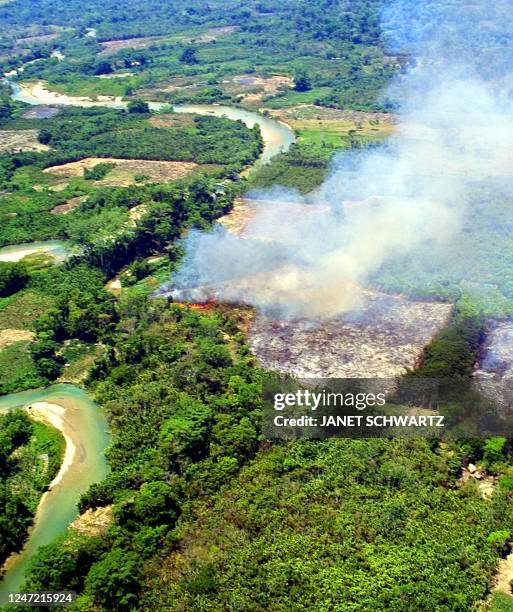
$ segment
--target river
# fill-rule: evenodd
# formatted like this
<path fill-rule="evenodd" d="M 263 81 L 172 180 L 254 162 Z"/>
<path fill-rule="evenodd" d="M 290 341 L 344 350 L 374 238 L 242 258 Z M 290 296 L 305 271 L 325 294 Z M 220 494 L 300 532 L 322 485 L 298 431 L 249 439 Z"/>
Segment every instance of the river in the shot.
<path fill-rule="evenodd" d="M 72 385 L 59 383 L 46 389 L 34 390 L 11 394 L 0 397 L 0 413 L 33 405 L 39 406 L 38 413 L 45 412 L 52 404 L 59 413 L 61 429 L 67 441 L 65 458 L 57 481 L 42 498 L 37 511 L 34 524 L 24 548 L 20 554 L 11 556 L 6 565 L 7 571 L 0 585 L 0 604 L 8 592 L 18 591 L 23 581 L 23 577 L 29 561 L 40 546 L 47 544 L 64 531 L 77 515 L 77 504 L 81 495 L 94 483 L 103 480 L 107 474 L 109 468 L 104 454 L 108 444 L 107 423 L 102 411 L 84 391 Z"/>
<path fill-rule="evenodd" d="M 290 127 L 285 124 L 255 112 L 236 107 L 215 104 L 211 105 L 184 104 L 171 106 L 175 112 L 226 117 L 233 120 L 241 120 L 249 129 L 259 124 L 264 144 L 261 156 L 249 169 L 242 173 L 246 175 L 250 172 L 267 163 L 280 152 L 288 150 L 295 141 L 295 136 Z M 46 89 L 43 82 L 20 86 L 17 82 L 8 81 L 12 89 L 12 99 L 32 105 L 54 105 L 84 107 L 95 107 L 126 108 L 127 104 L 120 98 L 101 96 L 94 100 L 85 97 L 69 96 Z M 56 249 L 56 241 L 11 246 L 0 250 L 0 261 L 16 261 L 31 251 L 45 251 L 54 256 L 60 261 L 65 258 L 67 252 L 63 242 L 59 243 L 58 253 Z M 161 111 L 170 105 L 159 102 L 149 102 L 150 110 L 155 111 Z"/>
<path fill-rule="evenodd" d="M 65 530 L 77 515 L 77 503 L 81 495 L 92 483 L 101 481 L 107 473 L 108 469 L 104 454 L 108 442 L 106 421 L 99 407 L 80 389 L 72 385 L 55 385 L 47 389 L 28 391 L 0 397 L 0 412 L 44 401 L 65 408 L 62 418 L 66 433 L 75 446 L 74 459 L 57 484 L 43 496 L 36 515 L 34 526 L 22 552 L 9 560 L 6 573 L 0 584 L 0 594 L 19 590 L 29 561 L 39 547 L 50 542 Z M 250 128 L 259 125 L 264 143 L 263 153 L 251 169 L 267 163 L 280 152 L 287 150 L 295 140 L 294 134 L 288 126 L 257 113 L 240 108 L 218 105 L 197 105 L 189 104 L 173 106 L 174 112 L 221 116 L 241 121 Z M 24 87 L 11 82 L 13 99 L 34 105 L 61 105 L 85 107 L 98 106 L 125 108 L 127 104 L 119 99 L 105 99 L 95 100 L 58 94 L 47 90 L 40 84 Z M 12 246 L 0 250 L 0 259 L 12 261 L 27 253 L 44 250 L 61 260 L 67 255 L 64 243 L 50 241 Z M 158 112 L 169 105 L 151 101 L 150 109 Z"/>
<path fill-rule="evenodd" d="M 51 241 L 36 242 L 13 245 L 1 248 L 0 249 L 0 262 L 15 262 L 20 260 L 25 256 L 37 253 L 46 253 L 54 258 L 58 262 L 63 262 L 68 253 L 68 248 L 66 243 L 62 241 L 49 240 Z"/>
<path fill-rule="evenodd" d="M 259 124 L 264 144 L 264 150 L 254 166 L 267 163 L 280 152 L 288 150 L 295 141 L 295 135 L 289 126 L 258 113 L 241 108 L 216 104 L 208 105 L 184 104 L 182 105 L 173 105 L 172 109 L 178 113 L 188 113 L 226 117 L 233 120 L 241 120 L 249 129 Z M 34 105 L 55 105 L 85 107 L 93 107 L 126 108 L 127 103 L 119 97 L 100 96 L 95 100 L 85 97 L 71 96 L 46 89 L 43 82 L 39 82 L 28 85 L 22 85 L 9 81 L 12 89 L 12 99 Z M 152 111 L 160 111 L 171 105 L 159 102 L 149 102 L 149 106 Z"/>

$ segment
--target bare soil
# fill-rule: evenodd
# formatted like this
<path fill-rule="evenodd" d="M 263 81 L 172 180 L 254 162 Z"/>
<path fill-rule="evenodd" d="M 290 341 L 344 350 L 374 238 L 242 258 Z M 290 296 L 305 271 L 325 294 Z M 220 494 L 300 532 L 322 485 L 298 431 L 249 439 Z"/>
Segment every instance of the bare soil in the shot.
<path fill-rule="evenodd" d="M 413 368 L 418 361 L 423 349 L 437 332 L 446 325 L 452 308 L 451 304 L 432 302 L 415 302 L 402 297 L 367 291 L 361 308 L 358 313 L 317 321 L 303 319 L 287 320 L 277 320 L 258 315 L 251 324 L 248 339 L 251 350 L 263 367 L 294 375 L 301 378 L 324 378 L 329 377 L 352 378 L 391 378 L 405 373 L 406 368 Z"/>
<path fill-rule="evenodd" d="M 38 142 L 38 130 L 32 129 L 28 130 L 4 130 L 0 131 L 0 154 L 10 153 L 14 153 L 22 151 L 45 151 L 49 150 L 49 147 Z"/>
<path fill-rule="evenodd" d="M 71 523 L 70 527 L 81 533 L 93 536 L 101 535 L 107 528 L 112 520 L 113 514 L 113 505 L 109 505 L 104 507 L 100 507 L 95 509 L 89 509 L 79 516 Z"/>
<path fill-rule="evenodd" d="M 198 167 L 197 163 L 189 162 L 131 160 L 112 158 L 86 158 L 79 161 L 46 168 L 44 172 L 63 177 L 73 177 L 82 176 L 85 168 L 90 169 L 100 163 L 110 163 L 116 165 L 104 179 L 94 182 L 98 185 L 117 186 L 126 186 L 136 183 L 134 176 L 143 175 L 147 177 L 138 184 L 153 182 L 161 183 L 185 177 Z"/>
<path fill-rule="evenodd" d="M 55 206 L 51 211 L 51 214 L 59 215 L 62 214 L 66 214 L 72 210 L 80 205 L 86 198 L 86 196 L 78 196 L 68 200 L 63 204 Z"/>
<path fill-rule="evenodd" d="M 13 329 L 2 329 L 0 332 L 0 351 L 8 346 L 17 342 L 26 341 L 26 342 L 30 341 L 35 337 L 35 333 L 31 331 L 27 330 Z"/>
<path fill-rule="evenodd" d="M 102 56 L 107 56 L 115 54 L 120 50 L 129 48 L 134 49 L 140 49 L 145 48 L 156 42 L 163 40 L 163 37 L 158 36 L 156 37 L 145 37 L 117 40 L 105 41 L 100 43 L 103 47 L 102 51 L 97 55 Z"/>

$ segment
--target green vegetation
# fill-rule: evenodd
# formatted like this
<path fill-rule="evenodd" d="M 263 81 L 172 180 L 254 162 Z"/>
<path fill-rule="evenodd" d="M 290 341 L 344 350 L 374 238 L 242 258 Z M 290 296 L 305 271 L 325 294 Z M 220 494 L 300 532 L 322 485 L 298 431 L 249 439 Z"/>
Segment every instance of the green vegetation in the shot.
<path fill-rule="evenodd" d="M 32 564 L 33 569 L 28 581 L 32 588 L 45 584 L 49 589 L 67 584 L 86 594 L 86 598 L 109 610 L 115 601 L 119 609 L 128 609 L 143 584 L 142 560 L 150 559 L 174 541 L 173 527 L 190 500 L 212 494 L 257 451 L 258 439 L 261 373 L 251 366 L 252 360 L 240 338 L 235 321 L 229 316 L 220 314 L 200 315 L 188 309 L 137 296 L 120 302 L 119 332 L 114 343 L 91 371 L 91 382 L 95 396 L 105 409 L 110 422 L 113 441 L 107 455 L 112 471 L 104 482 L 93 486 L 81 501 L 81 510 L 114 503 L 114 522 L 99 542 L 92 539 L 72 540 L 78 565 L 71 560 L 62 564 L 71 541 L 65 538 L 43 548 Z"/>
<path fill-rule="evenodd" d="M 69 257 L 55 266 L 44 256 L 31 256 L 18 263 L 0 264 L 0 328 L 35 331 L 35 339 L 14 342 L 0 352 L 0 393 L 40 386 L 62 378 L 80 381 L 105 409 L 113 439 L 107 453 L 112 472 L 83 495 L 79 511 L 112 508 L 112 521 L 98 534 L 70 530 L 40 550 L 32 560 L 25 587 L 31 590 L 77 590 L 76 610 L 405 610 L 471 610 L 487 597 L 497 561 L 509 551 L 513 519 L 512 441 L 508 436 L 443 442 L 419 440 L 345 440 L 270 442 L 261 436 L 261 386 L 271 374 L 259 370 L 243 338 L 249 315 L 241 309 L 207 305 L 202 311 L 148 297 L 175 269 L 183 252 L 179 241 L 190 228 L 206 229 L 231 207 L 234 196 L 244 190 L 280 184 L 308 194 L 322 182 L 337 151 L 359 152 L 393 131 L 387 116 L 346 111 L 390 111 L 389 102 L 379 94 L 404 61 L 388 53 L 378 26 L 383 0 L 278 0 L 161 2 L 125 3 L 67 0 L 15 0 L 0 7 L 4 36 L 0 42 L 0 70 L 27 63 L 21 78 L 46 80 L 53 89 L 73 94 L 125 96 L 127 111 L 104 108 L 66 108 L 48 119 L 23 118 L 26 106 L 11 101 L 5 88 L 0 88 L 0 128 L 12 130 L 35 129 L 49 150 L 0 156 L 0 246 L 49 239 L 68 240 Z M 456 302 L 450 324 L 429 343 L 413 376 L 448 378 L 462 383 L 464 392 L 445 411 L 481 406 L 469 382 L 480 351 L 485 317 L 513 315 L 510 221 L 502 217 L 496 245 L 487 244 L 489 229 L 473 222 L 472 208 L 486 204 L 490 224 L 497 224 L 503 207 L 477 189 L 464 233 L 451 247 L 452 267 L 426 253 L 418 270 L 390 261 L 372 281 L 382 289 Z M 63 441 L 57 433 L 16 413 L 0 419 L 0 561 L 22 545 L 41 493 L 58 469 Z M 228 102 L 266 109 L 292 124 L 298 143 L 243 180 L 236 173 L 255 160 L 263 147 L 259 131 L 224 118 L 151 114 L 147 100 L 170 102 Z M 97 184 L 115 170 L 106 160 L 76 175 L 44 173 L 47 168 L 88 157 L 188 161 L 215 166 L 182 180 L 146 185 L 143 172 L 129 188 Z M 497 481 L 488 500 L 476 480 L 461 480 L 463 468 L 472 462 Z M 464 275 L 472 268 L 489 270 L 488 288 L 471 286 Z M 491 605 L 494 610 L 512 609 L 511 598 L 496 594 Z M 250 81 L 247 90 L 238 89 L 241 77 Z M 289 76 L 273 87 L 272 75 Z M 107 290 L 114 276 L 122 288 Z"/>
<path fill-rule="evenodd" d="M 29 350 L 30 343 L 25 341 L 20 341 L 3 348 L 0 352 L 0 394 L 4 394 L 20 390 L 40 387 L 48 382 L 46 378 L 42 377 L 38 371 L 34 362 L 31 357 Z"/>
<path fill-rule="evenodd" d="M 83 6 L 75 1 L 46 0 L 35 9 L 29 0 L 16 0 L 5 7 L 0 6 L 0 20 L 13 35 L 7 37 L 4 46 L 7 53 L 2 63 L 5 70 L 23 61 L 37 60 L 25 67 L 24 77 L 45 79 L 69 93 L 137 96 L 155 88 L 164 90 L 171 80 L 184 78 L 193 80 L 193 89 L 162 91 L 159 98 L 175 102 L 184 101 L 209 102 L 238 99 L 223 83 L 224 78 L 236 75 L 262 75 L 285 74 L 297 78 L 297 96 L 312 92 L 313 96 L 308 100 L 319 105 L 367 110 L 387 107 L 387 101 L 378 101 L 378 93 L 400 66 L 400 59 L 387 55 L 378 24 L 383 0 L 336 1 L 326 0 L 313 4 L 304 0 L 289 2 L 251 0 L 244 4 L 216 0 L 207 5 L 199 0 L 192 0 L 184 11 L 173 4 L 152 1 L 141 7 L 125 3 L 123 17 L 114 3 L 95 0 Z M 49 30 L 48 23 L 75 30 L 58 31 L 55 41 L 40 41 L 29 54 L 16 38 L 16 31 L 29 25 L 43 33 Z M 66 56 L 60 60 L 50 56 L 52 47 L 57 47 Z M 284 91 L 274 100 L 279 104 L 288 104 L 287 95 Z M 97 37 L 85 36 L 85 27 L 95 27 Z M 100 41 L 118 41 L 113 47 L 104 49 Z M 114 77 L 127 71 L 133 75 L 126 79 Z"/>
<path fill-rule="evenodd" d="M 331 440 L 322 442 L 297 442 L 265 450 L 228 485 L 212 498 L 196 504 L 188 517 L 180 521 L 176 551 L 150 568 L 158 577 L 143 600 L 144 608 L 160 607 L 171 610 L 269 609 L 414 610 L 467 610 L 485 595 L 498 558 L 490 535 L 511 525 L 511 492 L 498 492 L 490 503 L 483 500 L 472 487 L 457 490 L 452 464 L 463 455 L 458 447 L 447 450 L 425 441 L 388 440 L 370 441 Z"/>
<path fill-rule="evenodd" d="M 0 262 L 0 297 L 5 297 L 17 292 L 25 286 L 28 281 L 29 276 L 25 264 L 18 262 L 14 263 L 8 262 Z"/>
<path fill-rule="evenodd" d="M 64 445 L 64 441 L 59 432 L 50 427 L 31 421 L 22 411 L 16 411 L 0 417 L 0 564 L 12 553 L 20 550 L 26 537 L 41 494 L 59 471 Z"/>

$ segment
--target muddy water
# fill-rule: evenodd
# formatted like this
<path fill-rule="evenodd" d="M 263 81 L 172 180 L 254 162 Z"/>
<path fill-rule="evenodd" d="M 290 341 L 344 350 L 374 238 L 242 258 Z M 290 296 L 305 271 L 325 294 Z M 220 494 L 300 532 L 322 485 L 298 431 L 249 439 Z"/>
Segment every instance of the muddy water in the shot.
<path fill-rule="evenodd" d="M 45 253 L 51 255 L 58 262 L 64 261 L 68 254 L 68 248 L 66 243 L 62 241 L 45 241 L 41 242 L 37 242 L 27 243 L 9 246 L 0 249 L 0 262 L 15 262 L 20 260 L 24 257 L 36 253 Z"/>
<path fill-rule="evenodd" d="M 52 386 L 46 389 L 26 391 L 0 397 L 0 413 L 28 406 L 37 402 L 49 402 L 65 409 L 61 416 L 64 432 L 69 438 L 75 450 L 67 470 L 62 473 L 62 478 L 43 497 L 38 508 L 34 526 L 24 548 L 20 554 L 13 556 L 8 560 L 6 574 L 0 582 L 0 604 L 6 593 L 19 590 L 29 561 L 40 546 L 47 544 L 64 531 L 77 515 L 77 503 L 80 497 L 93 483 L 101 481 L 107 474 L 108 468 L 104 453 L 108 444 L 107 423 L 101 410 L 84 391 L 72 385 L 63 384 Z"/>

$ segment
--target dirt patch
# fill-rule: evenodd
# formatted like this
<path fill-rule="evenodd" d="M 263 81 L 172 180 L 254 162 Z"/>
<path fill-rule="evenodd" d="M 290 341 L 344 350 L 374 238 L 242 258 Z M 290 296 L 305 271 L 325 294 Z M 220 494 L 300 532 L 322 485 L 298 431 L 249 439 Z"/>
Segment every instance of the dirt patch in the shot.
<path fill-rule="evenodd" d="M 130 160 L 114 158 L 87 158 L 79 161 L 46 168 L 43 172 L 64 177 L 72 177 L 83 176 L 84 169 L 90 169 L 100 163 L 108 163 L 116 165 L 105 178 L 94 182 L 98 185 L 117 186 L 127 186 L 135 183 L 142 184 L 152 182 L 161 183 L 182 178 L 191 173 L 199 165 L 193 162 Z M 140 180 L 136 181 L 137 176 Z"/>
<path fill-rule="evenodd" d="M 266 97 L 275 95 L 281 90 L 291 89 L 293 85 L 293 81 L 290 77 L 281 75 L 275 75 L 268 77 L 263 77 L 255 75 L 238 75 L 222 82 L 223 87 L 226 92 L 236 95 L 242 95 L 244 103 L 253 104 L 260 103 Z"/>
<path fill-rule="evenodd" d="M 118 274 L 117 276 L 112 279 L 105 285 L 105 289 L 110 292 L 117 296 L 119 296 L 121 292 L 122 288 L 121 280 L 120 279 Z"/>
<path fill-rule="evenodd" d="M 491 589 L 492 593 L 497 592 L 503 593 L 511 596 L 512 594 L 511 582 L 513 579 L 513 552 L 504 559 L 500 559 L 497 569 L 497 573 L 494 579 L 494 584 Z M 512 602 L 513 604 L 513 597 Z"/>
<path fill-rule="evenodd" d="M 197 79 L 193 79 L 185 77 L 175 77 L 163 80 L 158 82 L 155 86 L 149 87 L 142 87 L 136 91 L 137 96 L 149 99 L 150 100 L 154 99 L 158 94 L 171 93 L 185 89 L 190 90 L 196 89 L 196 88 L 203 83 Z"/>
<path fill-rule="evenodd" d="M 21 115 L 22 118 L 29 119 L 43 119 L 50 118 L 54 116 L 59 113 L 59 109 L 57 108 L 45 106 L 40 106 L 28 110 Z"/>
<path fill-rule="evenodd" d="M 53 208 L 50 212 L 55 215 L 66 214 L 72 210 L 80 205 L 86 198 L 86 196 L 78 196 L 68 200 L 63 204 L 58 205 Z"/>
<path fill-rule="evenodd" d="M 145 37 L 117 40 L 113 40 L 101 42 L 100 43 L 103 48 L 101 52 L 97 55 L 104 56 L 112 55 L 123 49 L 139 49 L 146 48 L 155 43 L 163 40 L 163 37 L 157 36 L 159 37 Z"/>
<path fill-rule="evenodd" d="M 12 329 L 2 329 L 0 332 L 0 350 L 1 350 L 14 343 L 23 341 L 27 342 L 32 340 L 35 336 L 34 332 L 28 330 Z"/>
<path fill-rule="evenodd" d="M 155 127 L 161 128 L 165 128 L 190 125 L 189 126 L 194 125 L 194 116 L 190 114 L 183 114 L 165 113 L 152 116 L 149 120 L 149 123 Z"/>
<path fill-rule="evenodd" d="M 39 143 L 38 138 L 38 130 L 32 129 L 28 130 L 4 130 L 0 131 L 0 154 L 21 152 L 22 151 L 45 151 L 49 150 L 49 146 Z"/>
<path fill-rule="evenodd" d="M 100 535 L 106 530 L 113 518 L 113 508 L 112 504 L 107 506 L 94 509 L 89 509 L 80 515 L 71 523 L 70 527 L 81 533 L 93 536 Z"/>
<path fill-rule="evenodd" d="M 144 204 L 142 204 L 134 207 L 129 210 L 129 217 L 131 221 L 135 224 L 135 222 L 139 219 L 148 211 L 148 207 Z"/>
<path fill-rule="evenodd" d="M 479 493 L 483 499 L 488 500 L 492 497 L 495 487 L 497 484 L 497 478 L 491 475 L 485 474 L 473 464 L 469 464 L 468 466 L 463 468 L 461 477 L 458 481 L 458 486 L 462 486 L 469 482 L 474 482 L 476 485 Z"/>

